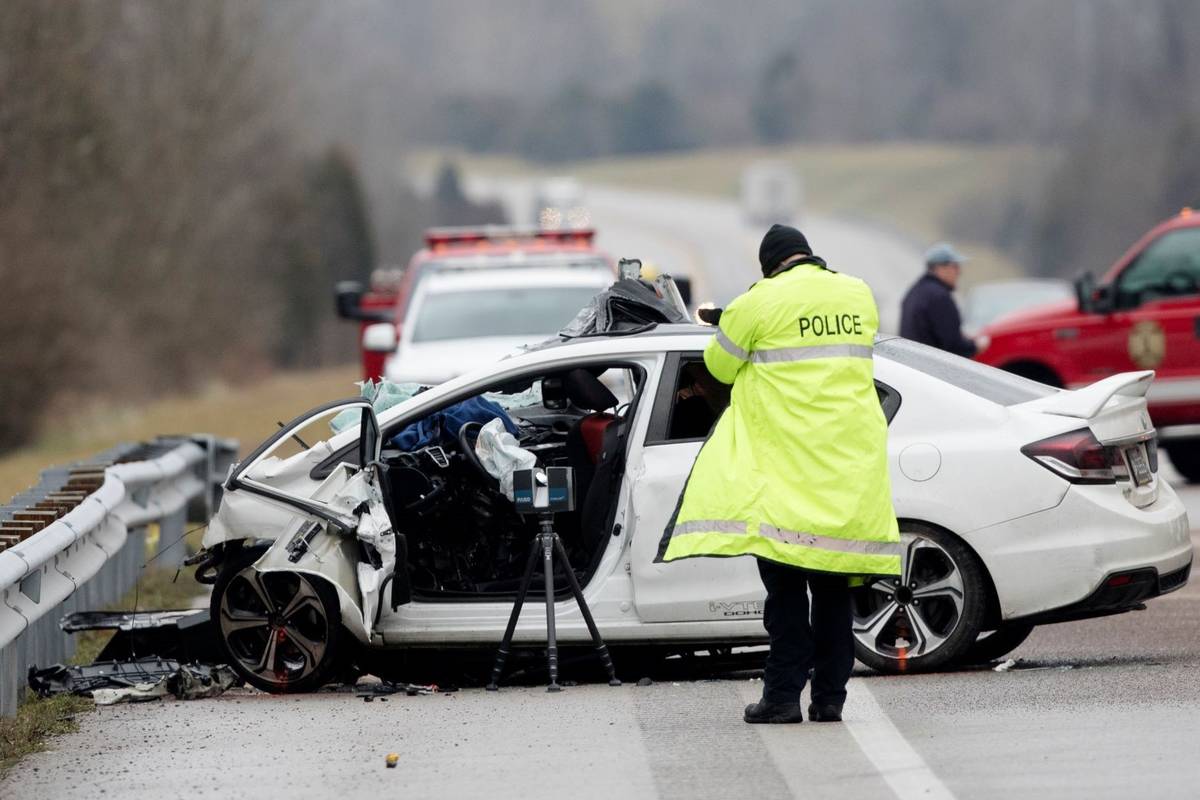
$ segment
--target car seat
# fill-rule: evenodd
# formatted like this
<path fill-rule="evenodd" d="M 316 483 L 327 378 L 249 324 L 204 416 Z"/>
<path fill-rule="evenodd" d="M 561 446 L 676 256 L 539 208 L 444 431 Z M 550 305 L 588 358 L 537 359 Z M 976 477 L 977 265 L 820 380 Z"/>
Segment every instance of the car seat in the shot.
<path fill-rule="evenodd" d="M 609 411 L 618 405 L 618 400 L 596 375 L 580 367 L 563 375 L 563 385 L 567 396 L 576 408 L 590 412 L 575 422 L 568 431 L 566 442 L 566 454 L 575 471 L 577 507 L 580 518 L 579 548 L 591 558 L 606 535 L 607 521 L 621 472 L 623 427 L 621 417 Z"/>

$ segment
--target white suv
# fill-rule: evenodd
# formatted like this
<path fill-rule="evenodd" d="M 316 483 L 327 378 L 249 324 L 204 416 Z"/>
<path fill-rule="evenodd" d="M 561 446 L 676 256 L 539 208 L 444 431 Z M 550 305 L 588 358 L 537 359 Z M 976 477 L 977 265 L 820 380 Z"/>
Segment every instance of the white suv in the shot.
<path fill-rule="evenodd" d="M 436 385 L 506 356 L 523 345 L 540 342 L 558 333 L 594 296 L 612 285 L 613 273 L 605 263 L 556 267 L 512 267 L 440 271 L 421 282 L 406 315 L 397 350 L 386 361 L 383 375 L 394 382 Z"/>

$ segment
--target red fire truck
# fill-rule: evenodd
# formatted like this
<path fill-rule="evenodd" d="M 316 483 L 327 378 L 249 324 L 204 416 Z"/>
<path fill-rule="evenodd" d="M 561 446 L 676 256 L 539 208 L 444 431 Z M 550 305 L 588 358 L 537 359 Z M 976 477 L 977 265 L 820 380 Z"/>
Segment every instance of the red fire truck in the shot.
<path fill-rule="evenodd" d="M 476 228 L 432 228 L 425 233 L 425 247 L 415 253 L 404 270 L 377 270 L 368 289 L 356 282 L 340 282 L 336 288 L 337 310 L 340 317 L 360 322 L 360 344 L 364 377 L 378 380 L 390 351 L 364 345 L 363 336 L 369 326 L 383 321 L 395 324 L 397 343 L 403 326 L 406 311 L 420 281 L 442 267 L 486 269 L 519 266 L 552 265 L 583 260 L 602 262 L 615 271 L 610 258 L 595 247 L 593 229 L 535 229 L 504 226 L 485 226 Z"/>
<path fill-rule="evenodd" d="M 1008 314 L 980 331 L 991 338 L 990 344 L 978 357 L 980 361 L 1059 387 L 1076 387 L 1122 371 L 1153 369 L 1158 374 L 1148 397 L 1151 417 L 1176 469 L 1191 482 L 1200 482 L 1200 215 L 1185 208 L 1180 214 L 1156 226 L 1135 243 L 1100 280 L 1087 273 L 1076 281 L 1076 299 Z"/>

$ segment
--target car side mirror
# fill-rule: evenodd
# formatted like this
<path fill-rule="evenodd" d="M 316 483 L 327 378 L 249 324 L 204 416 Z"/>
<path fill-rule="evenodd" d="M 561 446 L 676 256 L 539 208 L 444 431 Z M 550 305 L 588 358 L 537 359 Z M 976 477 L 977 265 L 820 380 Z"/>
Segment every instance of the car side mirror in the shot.
<path fill-rule="evenodd" d="M 685 305 L 690 308 L 692 305 L 692 284 L 689 276 L 672 275 L 674 282 Z"/>
<path fill-rule="evenodd" d="M 390 353 L 395 351 L 398 343 L 398 337 L 395 324 L 390 322 L 379 322 L 367 326 L 363 331 L 362 340 L 362 346 L 364 350 L 369 352 Z"/>
<path fill-rule="evenodd" d="M 1091 295 L 1091 308 L 1093 313 L 1104 314 L 1112 312 L 1115 308 L 1115 288 L 1111 285 L 1102 285 L 1094 288 Z"/>
<path fill-rule="evenodd" d="M 1090 272 L 1086 272 L 1075 279 L 1074 286 L 1078 308 L 1081 313 L 1107 313 L 1113 310 L 1115 296 L 1113 287 L 1109 285 L 1097 286 L 1095 278 Z"/>
<path fill-rule="evenodd" d="M 1090 313 L 1092 310 L 1091 306 L 1093 293 L 1095 288 L 1095 277 L 1089 272 L 1084 272 L 1074 280 L 1073 285 L 1076 297 L 1078 309 L 1081 313 Z"/>
<path fill-rule="evenodd" d="M 356 281 L 340 281 L 335 286 L 335 297 L 337 314 L 340 318 L 357 321 L 372 322 L 382 322 L 392 320 L 392 315 L 389 310 L 381 309 L 363 309 L 362 301 L 365 290 L 362 284 Z"/>

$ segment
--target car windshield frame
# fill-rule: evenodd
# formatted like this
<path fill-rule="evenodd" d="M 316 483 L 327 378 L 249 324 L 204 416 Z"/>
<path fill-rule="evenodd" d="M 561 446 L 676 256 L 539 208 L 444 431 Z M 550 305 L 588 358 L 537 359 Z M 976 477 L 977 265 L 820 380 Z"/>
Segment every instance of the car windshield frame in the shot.
<path fill-rule="evenodd" d="M 1005 407 L 1015 406 L 1058 393 L 1060 389 L 1012 373 L 898 336 L 876 339 L 874 350 L 875 355 L 918 371 L 981 398 Z"/>
<path fill-rule="evenodd" d="M 534 286 L 502 286 L 426 291 L 412 310 L 411 328 L 405 339 L 414 344 L 424 344 L 462 339 L 497 337 L 516 338 L 527 337 L 531 339 L 551 337 L 572 320 L 603 288 L 580 282 Z M 558 294 L 553 303 L 546 299 L 540 309 L 520 305 L 538 295 L 547 295 Z M 543 324 L 553 312 L 556 319 L 559 307 L 563 310 L 562 319 L 555 323 Z"/>

